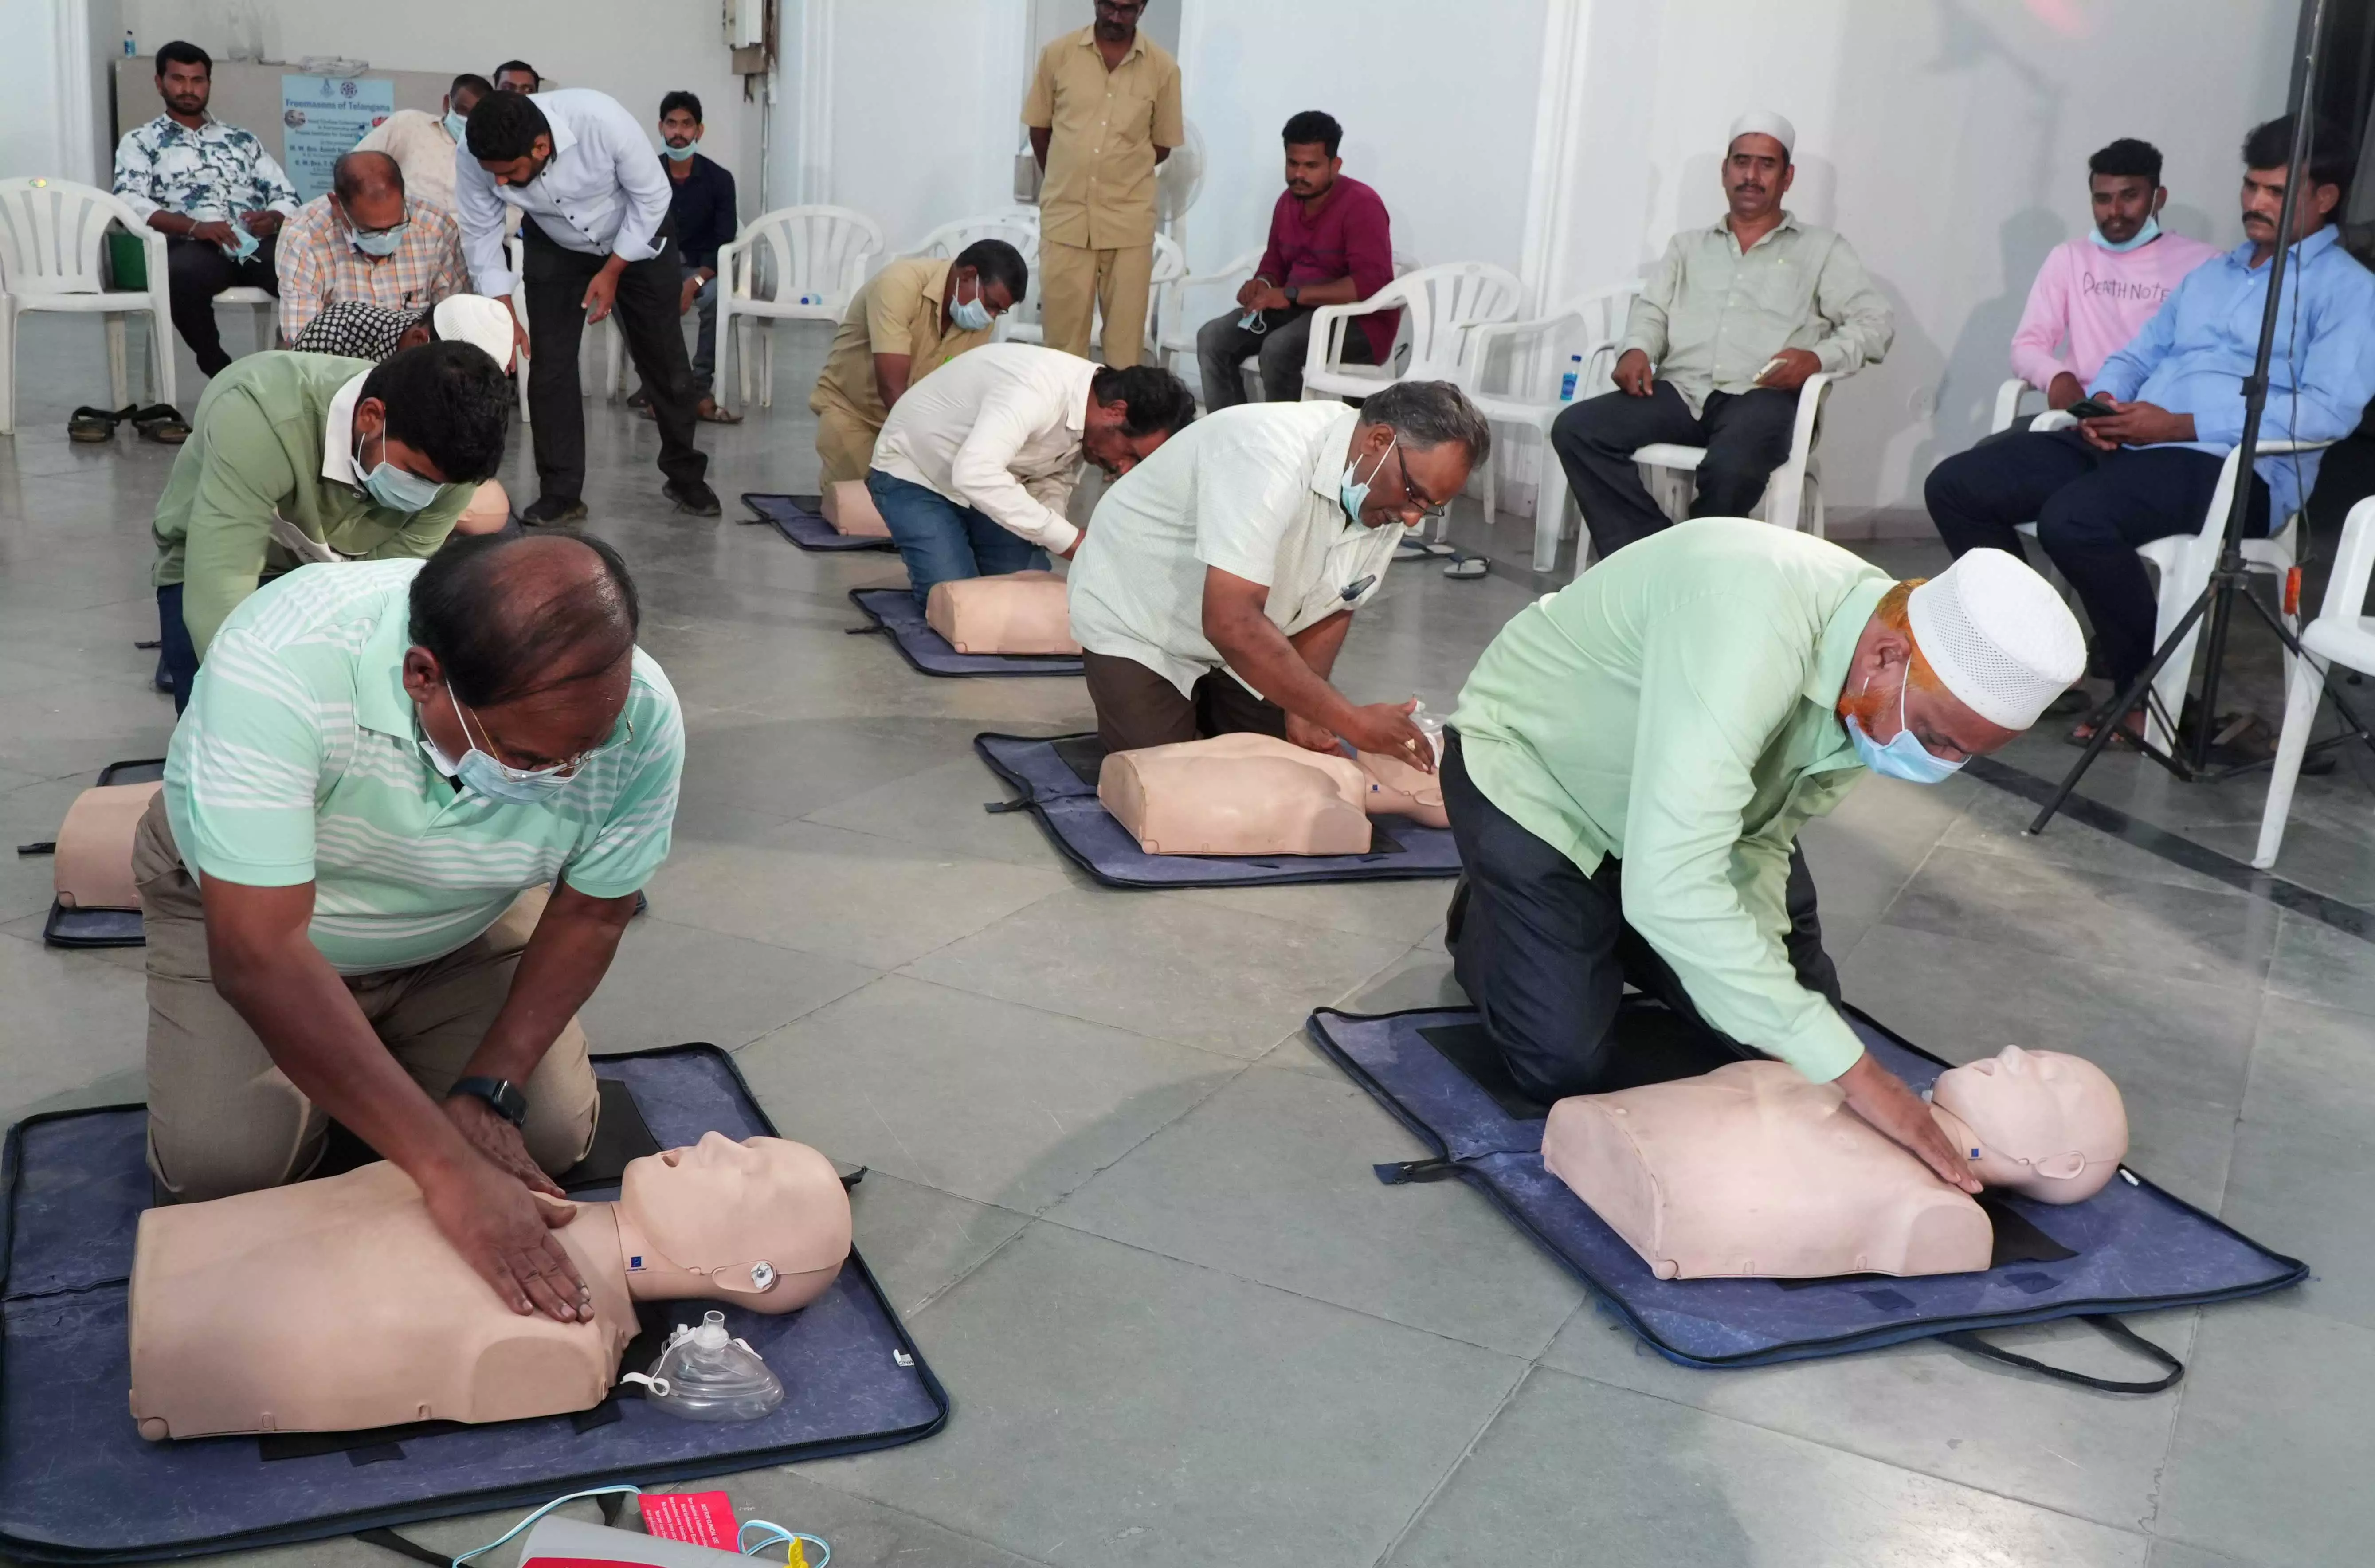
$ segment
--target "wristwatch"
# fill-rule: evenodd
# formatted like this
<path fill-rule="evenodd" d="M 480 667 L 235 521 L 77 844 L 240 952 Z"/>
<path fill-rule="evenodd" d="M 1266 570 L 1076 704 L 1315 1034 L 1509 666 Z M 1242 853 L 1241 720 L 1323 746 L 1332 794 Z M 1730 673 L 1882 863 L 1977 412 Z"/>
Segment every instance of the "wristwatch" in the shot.
<path fill-rule="evenodd" d="M 467 1077 L 455 1081 L 448 1092 L 448 1097 L 468 1096 L 479 1099 L 516 1128 L 524 1125 L 528 1110 L 528 1103 L 523 1092 L 508 1080 L 483 1077 Z"/>
<path fill-rule="evenodd" d="M 1299 304 L 1299 285 L 1289 284 L 1282 291 L 1291 307 Z"/>

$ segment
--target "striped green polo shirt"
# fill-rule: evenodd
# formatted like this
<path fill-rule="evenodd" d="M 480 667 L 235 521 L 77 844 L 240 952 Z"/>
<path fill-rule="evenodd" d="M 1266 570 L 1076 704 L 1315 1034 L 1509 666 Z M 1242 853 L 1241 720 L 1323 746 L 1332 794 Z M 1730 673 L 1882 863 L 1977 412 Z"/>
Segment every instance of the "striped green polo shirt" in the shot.
<path fill-rule="evenodd" d="M 490 926 L 522 891 L 561 878 L 590 897 L 617 898 L 637 891 L 668 855 L 685 747 L 679 705 L 659 666 L 638 648 L 623 721 L 610 746 L 588 760 L 565 789 L 541 805 L 504 804 L 456 787 L 431 766 L 400 669 L 410 639 L 408 593 L 420 560 L 305 565 L 264 586 L 233 610 L 216 637 L 170 745 L 163 793 L 183 863 L 196 876 L 252 886 L 316 885 L 311 938 L 337 971 L 349 974 L 415 966 L 462 948 Z"/>

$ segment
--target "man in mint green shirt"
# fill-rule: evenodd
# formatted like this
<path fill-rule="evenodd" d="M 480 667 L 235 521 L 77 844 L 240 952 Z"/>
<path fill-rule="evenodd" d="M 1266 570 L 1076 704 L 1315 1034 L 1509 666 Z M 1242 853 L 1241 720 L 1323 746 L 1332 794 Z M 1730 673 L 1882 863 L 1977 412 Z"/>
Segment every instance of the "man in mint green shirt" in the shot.
<path fill-rule="evenodd" d="M 510 385 L 491 358 L 467 341 L 436 341 L 400 352 L 377 364 L 339 356 L 270 352 L 242 358 L 208 383 L 159 503 L 153 525 L 163 672 L 171 683 L 178 713 L 186 707 L 195 669 L 224 619 L 265 580 L 309 561 L 425 558 L 444 541 L 479 481 L 493 477 L 501 464 L 509 413 Z"/>
<path fill-rule="evenodd" d="M 1781 1058 L 1818 1082 L 1837 1080 L 1854 1109 L 1958 1185 L 1978 1188 L 1918 1099 L 1868 1055 L 1837 1009 L 1837 979 L 1822 949 L 1813 885 L 1795 841 L 1805 820 L 1831 811 L 1868 768 L 1931 784 L 2024 731 L 2084 667 L 2083 634 L 2051 587 L 2006 552 L 1973 551 L 1935 581 L 1900 584 L 1837 546 L 1754 521 L 1703 518 L 1633 544 L 1512 618 L 1478 662 L 1450 721 L 1441 776 L 1464 871 L 1448 920 L 1456 973 L 1518 1085 L 1543 1101 L 1598 1090 L 1624 1068 L 1613 1023 L 1627 980 L 1736 1047 Z"/>
<path fill-rule="evenodd" d="M 584 1287 L 549 1227 L 567 1220 L 535 1201 L 591 1144 L 597 1096 L 576 1013 L 604 976 L 642 885 L 667 855 L 683 756 L 681 714 L 663 673 L 636 646 L 636 590 L 616 551 L 592 539 L 459 538 L 429 560 L 304 565 L 252 595 L 222 622 L 170 747 L 164 785 L 136 832 L 133 864 L 148 931 L 149 1161 L 161 1191 L 178 1199 L 208 1199 L 302 1178 L 319 1158 L 333 1117 L 415 1180 L 439 1229 L 514 1309 L 573 1320 Z"/>

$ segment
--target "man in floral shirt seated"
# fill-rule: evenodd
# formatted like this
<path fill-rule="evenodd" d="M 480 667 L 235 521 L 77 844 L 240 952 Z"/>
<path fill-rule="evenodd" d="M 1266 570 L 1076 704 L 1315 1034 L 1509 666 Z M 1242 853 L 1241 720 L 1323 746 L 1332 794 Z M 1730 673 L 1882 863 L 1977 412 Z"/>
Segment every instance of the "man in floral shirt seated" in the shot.
<path fill-rule="evenodd" d="M 213 297 L 234 286 L 258 287 L 277 295 L 276 240 L 283 220 L 298 211 L 297 195 L 285 173 L 252 132 L 219 123 L 207 112 L 212 60 L 199 46 L 177 40 L 158 50 L 156 82 L 167 112 L 125 135 L 117 147 L 112 190 L 151 227 L 167 235 L 171 312 L 177 329 L 209 379 L 230 364 L 213 312 Z"/>

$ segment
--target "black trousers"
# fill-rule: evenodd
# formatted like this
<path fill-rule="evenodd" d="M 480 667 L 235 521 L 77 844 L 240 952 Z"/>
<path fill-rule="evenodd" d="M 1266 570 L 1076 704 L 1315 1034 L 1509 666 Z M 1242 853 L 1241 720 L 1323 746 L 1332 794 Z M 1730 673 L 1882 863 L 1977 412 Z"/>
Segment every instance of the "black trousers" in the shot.
<path fill-rule="evenodd" d="M 1253 733 L 1284 738 L 1284 710 L 1248 690 L 1223 670 L 1212 670 L 1195 682 L 1192 697 L 1183 697 L 1165 677 L 1134 660 L 1089 651 L 1082 654 L 1086 684 L 1098 720 L 1098 737 L 1107 753 L 1196 740 L 1233 733 Z"/>
<path fill-rule="evenodd" d="M 1953 555 L 1989 547 L 2026 557 L 2017 524 L 2034 521 L 2046 553 L 2078 594 L 2094 631 L 2096 667 L 2123 689 L 2150 661 L 2157 611 L 2152 582 L 2135 548 L 2156 538 L 2198 530 L 2215 489 L 2222 458 L 2174 446 L 2097 452 L 2075 430 L 2022 434 L 1987 442 L 1942 462 L 1925 482 L 1925 501 L 1934 524 Z M 2257 536 L 2268 532 L 2270 499 L 2265 482 L 2253 476 L 2246 527 Z"/>
<path fill-rule="evenodd" d="M 256 287 L 278 297 L 277 235 L 260 241 L 256 252 L 243 261 L 235 261 L 212 242 L 172 236 L 168 237 L 168 286 L 170 312 L 179 335 L 191 348 L 201 371 L 210 379 L 229 365 L 231 358 L 223 348 L 212 302 L 217 295 L 232 287 Z"/>
<path fill-rule="evenodd" d="M 1206 409 L 1213 412 L 1246 402 L 1240 368 L 1248 357 L 1257 357 L 1265 402 L 1300 401 L 1314 306 L 1294 306 L 1262 312 L 1263 330 L 1258 333 L 1237 325 L 1246 312 L 1238 308 L 1205 323 L 1198 334 L 1198 360 Z M 1373 350 L 1365 330 L 1356 324 L 1349 326 L 1342 344 L 1345 363 L 1373 364 Z"/>
<path fill-rule="evenodd" d="M 1675 972 L 1622 916 L 1622 867 L 1613 855 L 1589 878 L 1569 859 L 1503 812 L 1478 789 L 1465 771 L 1459 737 L 1448 733 L 1441 772 L 1447 808 L 1463 867 L 1448 914 L 1447 937 L 1459 980 L 1518 1085 L 1539 1101 L 1597 1091 L 1616 1073 L 1614 1020 L 1627 981 L 1717 1039 L 1726 1038 L 1705 1022 Z M 1840 996 L 1836 969 L 1823 949 L 1812 880 L 1801 851 L 1792 847 L 1787 896 L 1791 925 L 1784 943 L 1800 984 L 1837 1005 Z M 1743 1058 L 1756 1053 L 1731 1042 Z"/>
<path fill-rule="evenodd" d="M 576 501 L 584 491 L 585 442 L 578 354 L 585 327 L 584 292 L 609 257 L 566 249 L 549 239 L 532 217 L 523 223 L 525 280 L 531 350 L 529 398 L 540 499 Z M 696 400 L 678 308 L 683 273 L 671 220 L 658 230 L 659 254 L 627 265 L 619 277 L 613 312 L 634 368 L 649 395 L 661 440 L 658 467 L 671 483 L 699 482 L 704 477 L 707 459 L 693 444 Z"/>
<path fill-rule="evenodd" d="M 1653 501 L 1630 454 L 1641 446 L 1660 442 L 1702 446 L 1707 453 L 1696 472 L 1692 516 L 1750 516 L 1763 497 L 1769 475 L 1788 458 L 1799 393 L 1761 388 L 1742 394 L 1710 393 L 1697 417 L 1672 383 L 1658 380 L 1647 398 L 1614 391 L 1577 404 L 1556 419 L 1550 435 L 1600 559 L 1672 525 Z"/>

